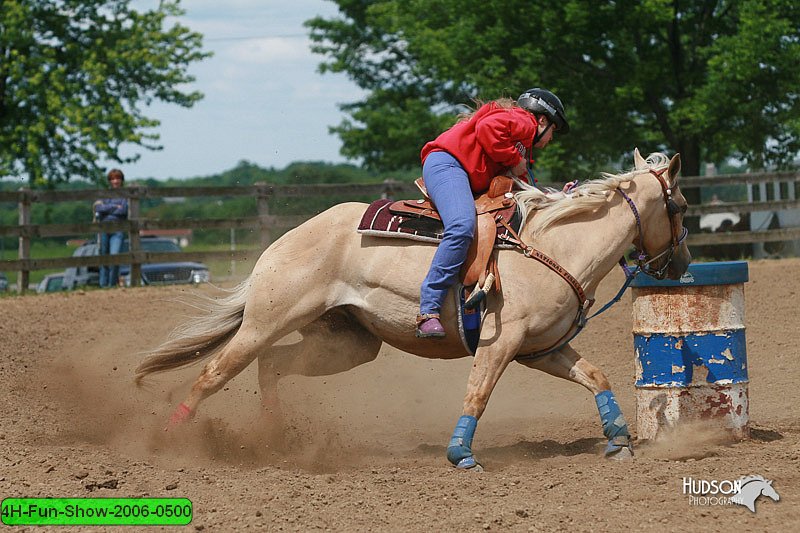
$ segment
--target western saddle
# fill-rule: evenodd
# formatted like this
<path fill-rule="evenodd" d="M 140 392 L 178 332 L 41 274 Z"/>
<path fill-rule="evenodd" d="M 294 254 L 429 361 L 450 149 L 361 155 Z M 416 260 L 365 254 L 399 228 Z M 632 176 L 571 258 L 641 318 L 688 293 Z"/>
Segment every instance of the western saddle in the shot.
<path fill-rule="evenodd" d="M 498 234 L 511 230 L 510 224 L 517 208 L 517 204 L 512 191 L 514 184 L 513 178 L 505 176 L 498 176 L 491 180 L 489 191 L 475 197 L 475 203 L 477 218 L 475 233 L 465 262 L 460 273 L 460 281 L 466 288 L 476 285 L 465 305 L 468 309 L 476 307 L 492 287 L 499 292 L 501 287 L 496 255 L 493 253 Z M 421 218 L 430 218 L 441 222 L 440 216 L 427 193 L 423 178 L 419 177 L 415 182 L 426 198 L 418 200 L 402 200 L 394 202 L 389 206 L 390 212 L 403 216 Z"/>

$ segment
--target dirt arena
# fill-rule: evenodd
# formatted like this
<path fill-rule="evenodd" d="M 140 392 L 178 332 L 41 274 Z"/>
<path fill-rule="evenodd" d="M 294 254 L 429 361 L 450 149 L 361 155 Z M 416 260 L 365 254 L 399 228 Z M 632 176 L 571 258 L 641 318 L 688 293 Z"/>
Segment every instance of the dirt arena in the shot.
<path fill-rule="evenodd" d="M 478 428 L 473 448 L 487 470 L 482 473 L 455 471 L 445 459 L 445 447 L 459 414 L 471 360 L 445 362 L 420 359 L 385 347 L 376 361 L 344 374 L 326 378 L 286 377 L 279 390 L 287 421 L 283 445 L 267 439 L 259 418 L 260 405 L 254 364 L 203 405 L 200 415 L 184 430 L 167 434 L 161 430 L 175 405 L 183 398 L 200 367 L 155 376 L 144 389 L 136 389 L 131 376 L 144 351 L 160 342 L 191 310 L 176 301 L 184 288 L 153 288 L 0 298 L 0 497 L 187 497 L 194 503 L 194 520 L 184 530 L 482 531 L 800 531 L 800 358 L 797 298 L 800 293 L 800 260 L 751 262 L 746 301 L 752 440 L 728 445 L 701 427 L 690 430 L 676 443 L 638 446 L 635 461 L 622 464 L 604 461 L 602 432 L 592 394 L 578 386 L 513 364 L 502 379 Z M 632 430 L 636 435 L 630 295 L 594 322 L 572 345 L 607 373 Z M 752 473 L 771 479 L 782 500 L 758 499 L 755 515 L 743 506 L 691 506 L 682 491 L 682 478 L 734 480 Z M 616 271 L 604 281 L 597 301 L 608 301 L 622 282 Z"/>

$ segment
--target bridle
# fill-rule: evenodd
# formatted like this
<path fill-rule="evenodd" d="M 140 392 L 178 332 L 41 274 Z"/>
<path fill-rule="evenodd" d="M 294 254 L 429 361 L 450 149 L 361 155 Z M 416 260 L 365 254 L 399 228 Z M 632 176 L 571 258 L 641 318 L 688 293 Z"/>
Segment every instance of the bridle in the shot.
<path fill-rule="evenodd" d="M 671 260 L 676 250 L 684 241 L 688 235 L 688 231 L 683 225 L 677 226 L 676 216 L 683 211 L 672 198 L 672 190 L 666 182 L 663 176 L 668 167 L 657 171 L 652 169 L 648 170 L 660 183 L 665 204 L 670 223 L 671 241 L 667 248 L 653 256 L 648 253 L 644 245 L 643 234 L 644 234 L 640 215 L 634 202 L 626 193 L 619 188 L 616 189 L 626 201 L 633 213 L 636 221 L 638 234 L 635 243 L 637 254 L 636 263 L 639 269 L 646 274 L 657 279 L 664 279 Z M 650 265 L 663 257 L 666 258 L 661 268 L 657 270 Z"/>
<path fill-rule="evenodd" d="M 626 280 L 616 296 L 591 316 L 586 316 L 595 299 L 587 299 L 581 283 L 555 261 L 537 250 L 525 244 L 511 227 L 500 216 L 499 221 L 514 238 L 500 237 L 520 248 L 526 257 L 537 260 L 556 272 L 571 286 L 579 301 L 579 306 L 573 330 L 569 331 L 556 343 L 551 348 L 530 354 L 517 356 L 515 360 L 534 360 L 559 350 L 581 332 L 590 319 L 604 312 L 621 299 L 625 291 L 640 271 L 658 279 L 664 279 L 671 260 L 676 250 L 686 239 L 688 231 L 685 227 L 676 225 L 676 216 L 684 211 L 672 198 L 672 190 L 667 184 L 663 176 L 667 168 L 658 171 L 652 170 L 648 171 L 659 181 L 669 219 L 671 231 L 671 243 L 665 250 L 654 256 L 650 256 L 644 247 L 641 217 L 633 200 L 621 189 L 616 189 L 627 202 L 635 217 L 638 233 L 635 243 L 637 251 L 636 269 L 631 269 L 627 264 L 624 257 L 620 259 L 619 264 L 625 272 Z M 664 264 L 658 271 L 651 267 L 652 262 L 666 256 Z"/>

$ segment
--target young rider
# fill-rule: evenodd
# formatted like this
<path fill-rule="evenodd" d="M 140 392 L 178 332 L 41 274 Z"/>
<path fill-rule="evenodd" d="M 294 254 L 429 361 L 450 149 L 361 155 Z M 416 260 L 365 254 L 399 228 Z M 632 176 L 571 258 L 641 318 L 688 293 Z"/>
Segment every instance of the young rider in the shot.
<path fill-rule="evenodd" d="M 473 237 L 476 219 L 473 195 L 485 192 L 496 175 L 509 174 L 527 181 L 527 170 L 532 148 L 544 149 L 552 139 L 554 132 L 565 134 L 569 129 L 562 102 L 556 95 L 546 89 L 534 88 L 523 93 L 515 102 L 509 99 L 500 99 L 483 105 L 423 147 L 421 154 L 424 181 L 429 195 L 440 214 L 444 227 L 444 233 L 421 289 L 421 300 L 416 333 L 418 337 L 445 337 L 445 332 L 438 317 L 446 294 L 456 280 Z"/>

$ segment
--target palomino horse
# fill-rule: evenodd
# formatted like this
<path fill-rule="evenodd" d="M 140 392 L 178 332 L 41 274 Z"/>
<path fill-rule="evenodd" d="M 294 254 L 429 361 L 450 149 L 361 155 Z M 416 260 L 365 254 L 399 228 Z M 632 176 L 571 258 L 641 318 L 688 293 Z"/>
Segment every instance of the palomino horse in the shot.
<path fill-rule="evenodd" d="M 259 356 L 259 377 L 263 401 L 276 400 L 277 378 L 291 372 L 322 376 L 345 371 L 375 359 L 383 341 L 400 350 L 428 358 L 452 359 L 469 356 L 459 339 L 455 303 L 441 310 L 447 336 L 442 340 L 419 339 L 414 334 L 420 287 L 436 248 L 431 244 L 361 235 L 355 231 L 366 205 L 348 202 L 329 209 L 281 237 L 262 254 L 249 278 L 221 300 L 208 300 L 204 315 L 179 327 L 165 343 L 155 349 L 137 368 L 137 382 L 151 373 L 173 369 L 210 357 L 187 397 L 171 417 L 170 426 L 184 421 L 195 413 L 201 401 L 217 391 Z M 493 390 L 508 364 L 520 356 L 519 363 L 583 385 L 595 395 L 608 445 L 605 455 L 622 459 L 632 455 L 627 425 L 603 372 L 581 357 L 566 341 L 585 316 L 579 289 L 591 301 L 597 286 L 634 242 L 639 252 L 639 262 L 658 276 L 678 279 L 691 261 L 682 222 L 687 203 L 677 187 L 681 158 L 652 154 L 646 161 L 635 151 L 635 170 L 590 181 L 567 193 L 546 194 L 531 187 L 516 194 L 526 221 L 519 233 L 520 240 L 557 261 L 580 285 L 574 288 L 552 269 L 516 249 L 498 251 L 498 267 L 503 276 L 502 293 L 490 295 L 461 413 L 448 449 L 447 458 L 459 468 L 480 468 L 470 449 L 474 432 Z M 304 338 L 297 343 L 276 345 L 277 341 L 297 330 Z M 292 365 L 291 360 L 314 359 L 314 365 Z M 523 358 L 550 350 L 545 356 Z"/>

